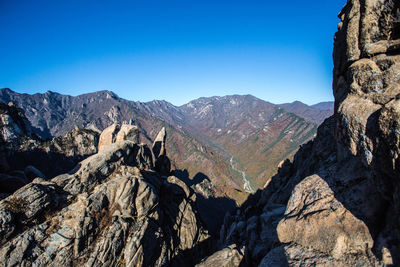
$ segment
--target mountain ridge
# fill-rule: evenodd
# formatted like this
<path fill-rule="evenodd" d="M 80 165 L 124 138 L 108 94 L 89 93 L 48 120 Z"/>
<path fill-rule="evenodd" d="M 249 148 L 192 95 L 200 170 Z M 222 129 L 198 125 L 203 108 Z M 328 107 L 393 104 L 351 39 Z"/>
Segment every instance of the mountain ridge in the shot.
<path fill-rule="evenodd" d="M 15 91 L 8 87 L 3 87 L 5 88 L 0 88 L 0 91 L 4 91 L 15 94 L 31 96 L 40 95 L 46 95 L 51 94 L 58 95 L 75 98 L 89 95 L 98 94 L 108 94 L 116 98 L 125 100 L 126 101 L 133 102 L 139 104 L 147 104 L 155 102 L 158 103 L 162 102 L 176 108 L 180 108 L 189 104 L 194 101 L 212 99 L 221 99 L 225 97 L 252 97 L 271 104 L 280 106 L 281 105 L 287 105 L 296 103 L 300 103 L 312 108 L 313 107 L 320 110 L 333 110 L 334 101 L 324 101 L 313 104 L 307 104 L 299 100 L 296 100 L 292 102 L 284 103 L 273 103 L 267 100 L 258 97 L 251 94 L 236 94 L 226 95 L 220 96 L 222 95 L 217 95 L 205 97 L 201 97 L 191 100 L 186 103 L 180 105 L 176 105 L 166 100 L 162 99 L 155 99 L 148 101 L 138 101 L 124 98 L 119 96 L 118 94 L 111 90 L 106 89 L 85 93 L 74 95 L 65 94 L 49 90 L 43 93 L 32 93 L 34 94 L 26 93 L 19 93 Z"/>
<path fill-rule="evenodd" d="M 38 134 L 42 134 L 47 137 L 62 135 L 76 127 L 102 130 L 114 123 L 135 123 L 141 130 L 141 142 L 149 144 L 161 127 L 167 127 L 169 134 L 168 148 L 174 166 L 188 171 L 190 178 L 203 171 L 195 162 L 204 162 L 207 176 L 226 193 L 244 201 L 245 195 L 243 173 L 249 180 L 253 188 L 262 187 L 276 170 L 278 163 L 294 154 L 299 145 L 312 138 L 316 131 L 316 124 L 311 120 L 287 111 L 277 105 L 265 101 L 250 95 L 237 95 L 206 97 L 193 100 L 186 104 L 178 107 L 164 100 L 155 100 L 147 102 L 131 101 L 119 97 L 113 92 L 106 90 L 75 96 L 70 96 L 52 92 L 31 95 L 17 93 L 9 89 L 0 89 L 0 101 L 13 101 L 25 111 L 27 117 Z M 252 147 L 256 152 L 252 158 L 240 148 L 244 146 Z M 271 150 L 260 149 L 269 145 Z M 257 117 L 252 115 L 257 112 Z M 231 163 L 232 159 L 235 169 Z"/>

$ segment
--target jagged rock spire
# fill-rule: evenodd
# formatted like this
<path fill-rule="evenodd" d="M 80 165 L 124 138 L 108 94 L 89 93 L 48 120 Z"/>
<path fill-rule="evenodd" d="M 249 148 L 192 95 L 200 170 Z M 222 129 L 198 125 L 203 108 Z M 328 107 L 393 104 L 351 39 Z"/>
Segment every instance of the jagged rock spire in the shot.
<path fill-rule="evenodd" d="M 167 134 L 166 133 L 165 127 L 163 127 L 157 135 L 153 143 L 152 151 L 156 159 L 163 155 L 167 156 L 166 155 L 166 150 L 165 146 Z"/>
<path fill-rule="evenodd" d="M 158 134 L 153 143 L 153 145 L 152 149 L 155 159 L 155 169 L 163 175 L 169 175 L 170 171 L 171 165 L 170 161 L 166 154 L 166 141 L 167 135 L 165 127 L 163 127 Z"/>

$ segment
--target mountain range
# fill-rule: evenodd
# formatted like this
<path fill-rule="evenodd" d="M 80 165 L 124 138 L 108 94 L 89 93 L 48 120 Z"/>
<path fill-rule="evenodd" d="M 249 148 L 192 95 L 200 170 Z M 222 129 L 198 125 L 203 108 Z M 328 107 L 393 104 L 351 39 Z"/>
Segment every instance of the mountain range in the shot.
<path fill-rule="evenodd" d="M 310 140 L 315 136 L 318 125 L 333 112 L 333 102 L 327 102 L 309 106 L 298 101 L 291 103 L 276 105 L 262 100 L 250 95 L 237 95 L 218 97 L 199 98 L 181 106 L 175 106 L 167 101 L 155 100 L 147 103 L 124 100 L 111 91 L 102 91 L 76 96 L 64 95 L 49 91 L 43 94 L 21 94 L 6 88 L 0 90 L 0 101 L 7 103 L 12 102 L 23 109 L 35 132 L 44 139 L 64 135 L 77 127 L 101 131 L 110 125 L 116 123 L 136 124 L 140 130 L 140 141 L 149 145 L 160 129 L 165 126 L 168 133 L 167 149 L 175 169 L 185 170 L 175 174 L 182 179 L 189 181 L 194 186 L 201 181 L 199 189 L 203 191 L 212 186 L 212 194 L 228 196 L 242 202 L 248 194 L 265 185 L 270 177 L 275 173 L 280 162 L 294 154 L 300 145 Z"/>
<path fill-rule="evenodd" d="M 19 94 L 7 89 L 0 90 L 2 101 L 10 103 L 0 103 L 0 266 L 228 266 L 236 267 L 271 266 L 400 266 L 400 23 L 397 19 L 400 13 L 400 2 L 349 0 L 339 15 L 340 21 L 334 41 L 333 74 L 334 114 L 317 126 L 323 118 L 315 109 L 323 112 L 332 108 L 332 103 L 321 103 L 310 107 L 298 102 L 277 106 L 248 95 L 201 98 L 179 107 L 164 101 L 143 103 L 124 100 L 108 90 L 74 97 L 49 92 L 35 95 Z M 266 173 L 278 164 L 279 168 L 271 179 Z M 244 195 L 246 200 L 239 205 L 227 197 L 234 197 L 238 203 Z"/>

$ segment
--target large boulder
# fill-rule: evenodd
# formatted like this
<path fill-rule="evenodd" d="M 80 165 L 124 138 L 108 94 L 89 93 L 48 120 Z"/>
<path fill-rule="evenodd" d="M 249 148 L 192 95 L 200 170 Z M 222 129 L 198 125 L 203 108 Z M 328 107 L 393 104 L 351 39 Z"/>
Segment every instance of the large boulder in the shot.
<path fill-rule="evenodd" d="M 111 144 L 116 142 L 116 137 L 120 129 L 120 125 L 118 124 L 112 124 L 112 125 L 103 130 L 100 136 L 98 146 L 98 151 L 100 151 L 105 147 L 106 147 Z"/>
<path fill-rule="evenodd" d="M 279 240 L 283 243 L 294 243 L 306 247 L 310 247 L 322 253 L 332 255 L 337 261 L 345 258 L 346 254 L 363 254 L 366 248 L 373 248 L 373 240 L 369 232 L 367 225 L 356 217 L 335 197 L 334 193 L 327 182 L 317 174 L 315 174 L 302 180 L 294 189 L 288 202 L 286 210 L 276 229 Z"/>
<path fill-rule="evenodd" d="M 206 259 L 200 263 L 195 266 L 198 267 L 208 267 L 212 266 L 225 267 L 230 267 L 239 266 L 241 261 L 242 261 L 243 255 L 243 251 L 237 248 L 235 244 L 233 244 L 219 251 L 213 255 L 213 256 Z"/>
<path fill-rule="evenodd" d="M 166 140 L 167 136 L 166 131 L 164 126 L 157 135 L 155 139 L 154 140 L 152 148 L 153 153 L 156 159 L 160 157 L 161 156 L 166 155 Z"/>
<path fill-rule="evenodd" d="M 138 127 L 133 125 L 123 124 L 120 129 L 116 137 L 116 142 L 120 142 L 126 140 L 133 141 L 131 142 L 139 143 L 139 134 Z"/>
<path fill-rule="evenodd" d="M 114 124 L 104 129 L 100 136 L 99 140 L 98 149 L 100 151 L 111 144 L 117 142 L 121 142 L 127 140 L 137 143 L 139 143 L 139 135 L 137 126 L 125 124 L 119 125 L 121 124 Z"/>

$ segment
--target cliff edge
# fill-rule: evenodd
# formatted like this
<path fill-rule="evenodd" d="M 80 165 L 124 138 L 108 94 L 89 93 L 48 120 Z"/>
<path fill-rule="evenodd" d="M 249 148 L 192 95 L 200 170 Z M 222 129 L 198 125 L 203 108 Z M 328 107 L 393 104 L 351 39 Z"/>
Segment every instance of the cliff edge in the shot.
<path fill-rule="evenodd" d="M 221 250 L 204 260 L 200 265 L 230 263 L 224 266 L 280 266 L 312 266 L 316 265 L 331 266 L 375 266 L 400 264 L 400 158 L 400 2 L 377 0 L 349 0 L 339 15 L 341 20 L 335 37 L 333 90 L 335 98 L 335 113 L 319 127 L 317 137 L 312 141 L 302 146 L 292 162 L 286 161 L 265 188 L 250 197 L 237 211 L 225 217 L 225 222 L 220 234 L 220 244 Z"/>

